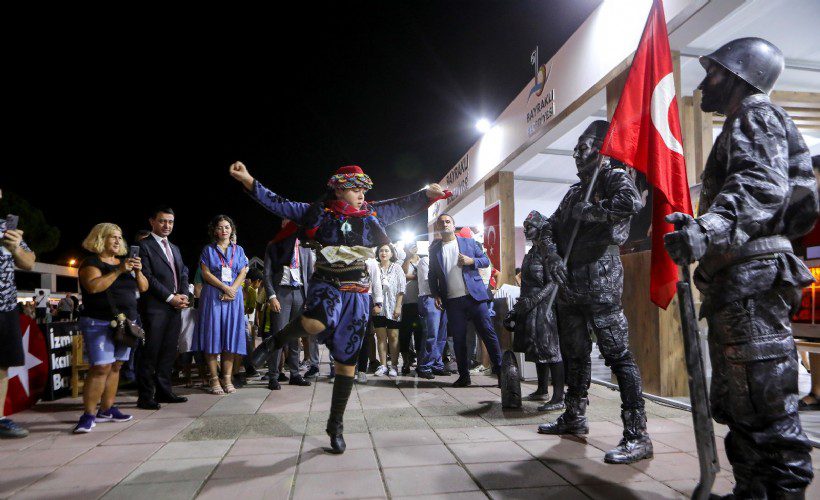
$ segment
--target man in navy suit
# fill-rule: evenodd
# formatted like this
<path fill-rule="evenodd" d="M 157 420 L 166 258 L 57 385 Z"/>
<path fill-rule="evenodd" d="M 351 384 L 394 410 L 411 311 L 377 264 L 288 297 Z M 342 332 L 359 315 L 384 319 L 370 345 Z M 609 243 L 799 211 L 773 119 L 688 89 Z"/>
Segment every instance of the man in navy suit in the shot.
<path fill-rule="evenodd" d="M 457 387 L 465 387 L 471 384 L 466 344 L 466 335 L 467 321 L 472 320 L 487 349 L 495 374 L 500 373 L 501 357 L 501 348 L 492 324 L 488 303 L 491 299 L 477 269 L 489 267 L 489 260 L 475 240 L 456 236 L 454 220 L 449 214 L 441 214 L 436 221 L 436 227 L 442 238 L 431 243 L 429 252 L 430 256 L 429 282 L 431 293 L 438 309 L 446 311 L 448 320 L 448 331 L 452 335 L 459 374 L 459 378 L 452 386 Z"/>
<path fill-rule="evenodd" d="M 180 403 L 187 401 L 185 397 L 175 395 L 172 390 L 171 373 L 178 348 L 178 340 L 182 325 L 181 310 L 189 306 L 188 290 L 189 286 L 188 269 L 184 264 L 178 247 L 167 240 L 173 229 L 175 217 L 172 208 L 163 207 L 155 210 L 149 220 L 152 230 L 150 235 L 139 242 L 143 271 L 149 282 L 149 291 L 140 296 L 140 314 L 146 334 L 145 345 L 139 349 L 136 369 L 139 395 L 137 406 L 146 409 L 159 409 L 161 402 Z"/>

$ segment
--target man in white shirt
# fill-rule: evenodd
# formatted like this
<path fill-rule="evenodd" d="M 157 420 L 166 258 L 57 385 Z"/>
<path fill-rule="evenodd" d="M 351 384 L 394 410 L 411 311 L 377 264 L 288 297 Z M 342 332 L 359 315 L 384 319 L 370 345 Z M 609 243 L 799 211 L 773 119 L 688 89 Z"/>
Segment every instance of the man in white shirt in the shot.
<path fill-rule="evenodd" d="M 466 337 L 467 322 L 471 321 L 485 344 L 492 364 L 494 374 L 500 374 L 501 358 L 501 351 L 499 342 L 493 326 L 489 308 L 490 296 L 477 269 L 489 266 L 489 260 L 477 242 L 470 238 L 463 238 L 456 235 L 454 221 L 449 214 L 441 214 L 436 222 L 436 227 L 441 235 L 441 240 L 434 241 L 430 246 L 430 269 L 428 276 L 431 293 L 438 308 L 446 311 L 449 331 L 453 338 L 459 377 L 453 387 L 465 387 L 471 385 Z"/>
<path fill-rule="evenodd" d="M 35 317 L 37 322 L 41 323 L 45 322 L 49 305 L 49 297 L 43 290 L 39 290 L 38 294 L 34 297 L 35 305 Z"/>

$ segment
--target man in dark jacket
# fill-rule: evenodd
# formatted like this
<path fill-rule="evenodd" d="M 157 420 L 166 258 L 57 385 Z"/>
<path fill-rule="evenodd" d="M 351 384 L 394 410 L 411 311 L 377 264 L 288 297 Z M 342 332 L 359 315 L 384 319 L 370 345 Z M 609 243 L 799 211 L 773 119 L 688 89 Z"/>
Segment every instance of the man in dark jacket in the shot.
<path fill-rule="evenodd" d="M 605 462 L 625 464 L 653 457 L 653 446 L 647 434 L 640 373 L 628 345 L 628 327 L 621 303 L 623 287 L 623 269 L 618 249 L 628 238 L 631 218 L 642 208 L 641 199 L 633 180 L 625 170 L 603 162 L 590 203 L 583 200 L 596 167 L 600 162 L 600 150 L 610 122 L 599 120 L 590 124 L 578 141 L 574 154 L 580 182 L 572 186 L 549 221 L 558 248 L 549 255 L 548 265 L 554 280 L 564 283 L 558 301 L 559 335 L 562 355 L 567 364 L 566 382 L 569 388 L 565 398 L 566 410 L 556 421 L 539 426 L 539 432 L 546 434 L 587 434 L 589 430 L 585 414 L 588 403 L 587 394 L 591 379 L 591 334 L 595 335 L 601 353 L 618 380 L 622 404 L 623 438 L 616 448 L 606 453 Z M 566 268 L 560 257 L 567 252 L 570 238 L 577 221 L 581 222 Z"/>
<path fill-rule="evenodd" d="M 302 313 L 309 281 L 312 275 L 315 259 L 312 250 L 303 246 L 297 236 L 298 229 L 295 223 L 283 219 L 282 228 L 266 248 L 264 264 L 264 282 L 268 298 L 269 305 L 274 313 L 274 332 L 280 330 L 292 320 Z M 290 371 L 289 385 L 308 386 L 312 385 L 299 373 L 299 339 L 293 339 L 288 344 L 288 355 L 286 363 Z M 268 389 L 277 390 L 281 388 L 278 380 L 280 359 L 283 349 L 279 348 L 268 361 Z M 315 359 L 318 357 L 318 346 L 315 339 L 310 337 L 311 350 L 315 350 Z M 318 358 L 315 366 L 311 366 L 306 377 L 318 373 Z M 314 353 L 310 353 L 313 359 Z"/>
<path fill-rule="evenodd" d="M 793 254 L 790 241 L 809 232 L 818 217 L 817 189 L 808 149 L 788 114 L 767 97 L 784 66 L 783 54 L 769 42 L 758 38 L 745 38 L 732 41 L 700 60 L 708 73 L 699 88 L 703 91 L 702 110 L 726 115 L 726 121 L 705 165 L 700 203 L 701 215 L 696 219 L 678 212 L 666 218 L 679 229 L 664 236 L 666 247 L 673 260 L 682 266 L 699 260 L 694 282 L 704 295 L 699 316 L 707 318 L 712 372 L 710 397 L 713 417 L 730 428 L 724 442 L 736 481 L 734 493 L 737 498 L 802 498 L 813 476 L 809 442 L 803 432 L 797 410 L 797 359 L 790 326 L 790 315 L 799 305 L 802 289 L 814 280 L 803 262 Z"/>
<path fill-rule="evenodd" d="M 140 315 L 145 329 L 146 341 L 139 349 L 136 367 L 139 392 L 137 407 L 144 409 L 160 409 L 160 403 L 182 403 L 187 401 L 186 397 L 174 394 L 172 388 L 171 373 L 178 351 L 178 340 L 182 325 L 181 310 L 189 307 L 188 286 L 188 269 L 184 264 L 178 247 L 168 241 L 168 237 L 174 228 L 175 216 L 172 208 L 160 207 L 155 210 L 149 220 L 152 228 L 151 235 L 139 242 L 143 271 L 149 282 L 149 291 L 140 295 Z"/>

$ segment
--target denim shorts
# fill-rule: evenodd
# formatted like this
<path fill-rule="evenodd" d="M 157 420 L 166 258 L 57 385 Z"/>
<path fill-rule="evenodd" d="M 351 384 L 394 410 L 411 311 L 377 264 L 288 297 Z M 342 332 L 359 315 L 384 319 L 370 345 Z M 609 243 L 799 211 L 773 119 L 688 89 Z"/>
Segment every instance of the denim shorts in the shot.
<path fill-rule="evenodd" d="M 98 365 L 112 364 L 115 361 L 128 361 L 131 349 L 128 347 L 116 346 L 113 339 L 109 321 L 85 317 L 79 318 L 79 327 L 82 333 L 84 341 L 85 349 L 89 364 L 93 366 Z"/>

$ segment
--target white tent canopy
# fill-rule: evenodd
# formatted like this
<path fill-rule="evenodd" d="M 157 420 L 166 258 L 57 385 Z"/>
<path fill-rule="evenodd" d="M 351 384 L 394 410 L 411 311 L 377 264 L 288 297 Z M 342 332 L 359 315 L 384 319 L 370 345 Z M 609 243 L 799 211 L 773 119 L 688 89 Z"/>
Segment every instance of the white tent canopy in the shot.
<path fill-rule="evenodd" d="M 787 61 L 786 69 L 774 88 L 776 92 L 789 91 L 820 94 L 820 5 L 814 0 L 694 0 L 678 11 L 674 17 L 667 11 L 672 49 L 681 52 L 681 88 L 684 96 L 691 96 L 705 74 L 696 57 L 708 53 L 732 39 L 748 36 L 757 36 L 771 41 L 783 51 Z M 576 182 L 575 167 L 571 154 L 578 137 L 591 121 L 607 117 L 605 92 L 601 90 L 564 118 L 542 137 L 525 148 L 520 148 L 513 157 L 491 159 L 504 170 L 514 172 L 515 221 L 518 226 L 533 208 L 547 215 L 554 211 L 570 184 Z M 445 209 L 454 216 L 458 225 L 480 226 L 485 203 L 483 189 L 468 189 L 455 205 Z M 797 122 L 813 154 L 820 154 L 820 101 L 795 112 L 799 118 Z M 480 175 L 484 175 L 492 170 L 480 157 L 483 151 L 479 149 Z M 716 123 L 714 137 L 721 128 Z"/>

